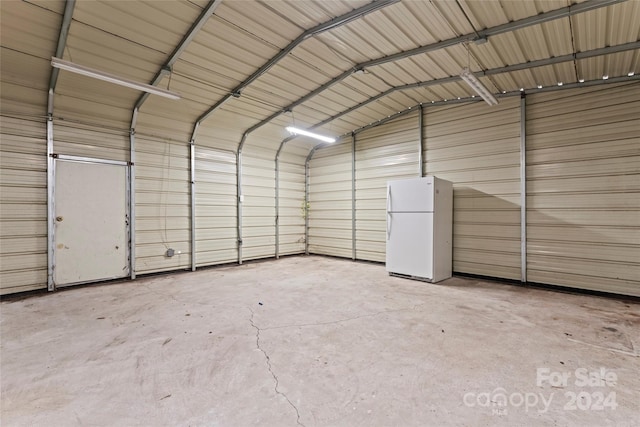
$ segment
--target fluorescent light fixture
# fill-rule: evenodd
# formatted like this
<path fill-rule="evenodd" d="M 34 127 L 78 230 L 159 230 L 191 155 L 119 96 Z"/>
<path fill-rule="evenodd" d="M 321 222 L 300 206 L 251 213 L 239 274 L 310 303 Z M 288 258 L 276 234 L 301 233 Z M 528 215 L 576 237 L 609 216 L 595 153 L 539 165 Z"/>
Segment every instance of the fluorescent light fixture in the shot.
<path fill-rule="evenodd" d="M 499 104 L 497 100 L 493 95 L 477 78 L 468 68 L 464 68 L 461 73 L 460 76 L 468 85 L 490 105 L 494 105 Z"/>
<path fill-rule="evenodd" d="M 337 140 L 334 138 L 325 136 L 304 130 L 289 126 L 290 127 L 286 127 L 286 130 L 293 134 L 302 135 L 317 139 L 324 142 L 331 143 L 335 142 Z"/>
<path fill-rule="evenodd" d="M 52 57 L 51 65 L 56 68 L 68 71 L 89 77 L 116 84 L 149 93 L 173 99 L 179 99 L 182 97 L 179 94 L 154 86 L 134 81 L 130 79 L 117 76 L 113 74 L 80 65 L 54 57 Z"/>

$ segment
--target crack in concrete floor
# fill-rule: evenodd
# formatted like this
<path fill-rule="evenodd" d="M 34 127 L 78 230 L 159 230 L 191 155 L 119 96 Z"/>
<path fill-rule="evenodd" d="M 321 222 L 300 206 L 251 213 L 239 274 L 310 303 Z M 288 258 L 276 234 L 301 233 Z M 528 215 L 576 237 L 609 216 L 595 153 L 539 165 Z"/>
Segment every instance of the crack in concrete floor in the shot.
<path fill-rule="evenodd" d="M 269 371 L 275 382 L 274 391 L 278 394 L 282 396 L 296 412 L 296 423 L 302 427 L 306 427 L 300 420 L 300 415 L 299 411 L 297 407 L 289 398 L 286 394 L 278 389 L 279 384 L 279 380 L 277 376 L 274 372 L 270 361 L 270 357 L 265 350 L 261 347 L 260 342 L 260 336 L 261 328 L 257 326 L 254 322 L 254 312 L 250 307 L 249 310 L 251 312 L 251 316 L 249 320 L 252 326 L 256 331 L 256 344 L 257 348 L 263 353 Z"/>

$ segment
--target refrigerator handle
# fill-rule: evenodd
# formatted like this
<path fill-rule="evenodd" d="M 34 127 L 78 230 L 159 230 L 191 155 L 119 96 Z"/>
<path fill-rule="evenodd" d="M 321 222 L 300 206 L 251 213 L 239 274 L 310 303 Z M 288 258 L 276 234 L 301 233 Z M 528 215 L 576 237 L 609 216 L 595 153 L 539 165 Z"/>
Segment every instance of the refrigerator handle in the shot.
<path fill-rule="evenodd" d="M 388 184 L 387 191 L 387 220 L 386 227 L 387 241 L 388 241 L 390 237 L 391 227 L 391 189 L 389 185 Z"/>
<path fill-rule="evenodd" d="M 387 187 L 387 212 L 389 213 L 391 210 L 391 188 L 389 184 Z"/>

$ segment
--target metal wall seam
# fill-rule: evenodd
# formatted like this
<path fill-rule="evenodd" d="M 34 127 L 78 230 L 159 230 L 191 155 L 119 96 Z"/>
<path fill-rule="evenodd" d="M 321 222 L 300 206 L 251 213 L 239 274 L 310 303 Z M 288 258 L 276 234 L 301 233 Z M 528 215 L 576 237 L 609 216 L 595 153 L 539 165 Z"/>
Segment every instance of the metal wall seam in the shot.
<path fill-rule="evenodd" d="M 352 132 L 352 142 L 351 159 L 352 163 L 351 168 L 352 176 L 351 180 L 352 202 L 352 259 L 356 261 L 356 134 Z"/>
<path fill-rule="evenodd" d="M 279 189 L 280 185 L 279 178 L 279 156 L 284 143 L 283 141 L 280 146 L 276 154 L 275 161 L 275 224 L 275 258 L 279 260 Z"/>
<path fill-rule="evenodd" d="M 521 207 L 520 224 L 521 230 L 520 234 L 521 246 L 521 283 L 527 283 L 527 235 L 526 230 L 527 226 L 526 203 L 527 196 L 526 191 L 526 95 L 522 93 L 520 100 L 520 201 Z"/>
<path fill-rule="evenodd" d="M 130 132 L 129 161 L 130 165 L 129 184 L 129 193 L 130 203 L 129 207 L 130 251 L 130 258 L 129 262 L 130 268 L 130 279 L 132 280 L 136 278 L 136 254 L 135 250 L 136 234 L 136 224 L 135 220 L 136 212 L 135 208 L 136 204 L 136 193 L 135 188 L 136 176 L 135 163 L 136 159 L 135 136 L 135 130 L 132 126 Z M 138 109 L 134 109 L 132 120 L 134 124 L 138 113 Z"/>
<path fill-rule="evenodd" d="M 419 149 L 418 153 L 419 171 L 419 177 L 424 177 L 424 163 L 423 159 L 424 143 L 424 133 L 423 122 L 424 108 L 421 102 L 419 106 L 418 125 L 418 135 L 419 140 L 418 149 Z"/>
<path fill-rule="evenodd" d="M 238 264 L 242 264 L 242 247 L 243 243 L 242 232 L 242 210 L 244 198 L 242 191 L 242 150 L 248 133 L 244 132 L 236 154 L 237 174 L 236 178 L 237 186 L 237 234 L 238 256 Z"/>
<path fill-rule="evenodd" d="M 305 161 L 305 224 L 305 254 L 309 256 L 309 208 L 308 210 L 309 202 L 309 194 L 310 178 L 310 174 L 309 163 L 315 151 L 315 146 L 310 152 Z"/>
<path fill-rule="evenodd" d="M 47 220 L 47 257 L 48 261 L 47 276 L 47 287 L 48 291 L 55 291 L 55 286 L 53 278 L 54 272 L 54 248 L 55 244 L 54 237 L 55 228 L 54 221 L 55 212 L 54 208 L 55 192 L 55 162 L 53 156 L 53 119 L 52 114 L 48 114 L 46 126 L 47 126 L 47 206 L 48 215 Z M 49 89 L 49 94 L 50 102 L 52 105 L 53 95 L 53 89 Z"/>
<path fill-rule="evenodd" d="M 47 275 L 47 287 L 48 291 L 55 291 L 55 284 L 53 279 L 54 273 L 54 255 L 55 247 L 54 243 L 55 226 L 54 222 L 55 208 L 55 163 L 53 157 L 53 120 L 54 98 L 59 72 L 59 68 L 52 68 L 51 76 L 48 90 L 47 111 L 47 210 L 48 214 L 47 223 L 47 240 L 48 244 L 47 255 L 48 262 Z M 68 34 L 74 11 L 76 0 L 66 0 L 65 8 L 60 30 L 58 41 L 55 53 L 56 57 L 61 57 L 66 46 Z"/>
<path fill-rule="evenodd" d="M 195 202 L 196 204 L 195 185 L 195 145 L 192 140 L 189 145 L 190 147 L 190 160 L 189 164 L 190 172 L 190 227 L 191 229 L 190 233 L 191 259 L 191 270 L 196 272 L 196 209 Z"/>

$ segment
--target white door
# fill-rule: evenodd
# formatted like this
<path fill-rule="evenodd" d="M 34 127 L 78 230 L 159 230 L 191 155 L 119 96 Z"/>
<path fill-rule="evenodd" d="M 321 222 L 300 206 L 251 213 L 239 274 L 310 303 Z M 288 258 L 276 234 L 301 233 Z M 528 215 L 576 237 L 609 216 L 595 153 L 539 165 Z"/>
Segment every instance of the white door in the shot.
<path fill-rule="evenodd" d="M 127 178 L 128 170 L 126 166 L 100 163 L 85 163 L 72 161 L 56 160 L 55 196 L 54 269 L 53 279 L 56 286 L 61 286 L 115 278 L 125 277 L 129 275 L 127 192 Z"/>
<path fill-rule="evenodd" d="M 388 213 L 387 218 L 386 271 L 429 279 L 433 279 L 433 213 Z"/>
<path fill-rule="evenodd" d="M 433 212 L 433 201 L 434 181 L 433 177 L 420 178 L 392 181 L 388 181 L 387 206 L 387 210 L 391 212 Z"/>

